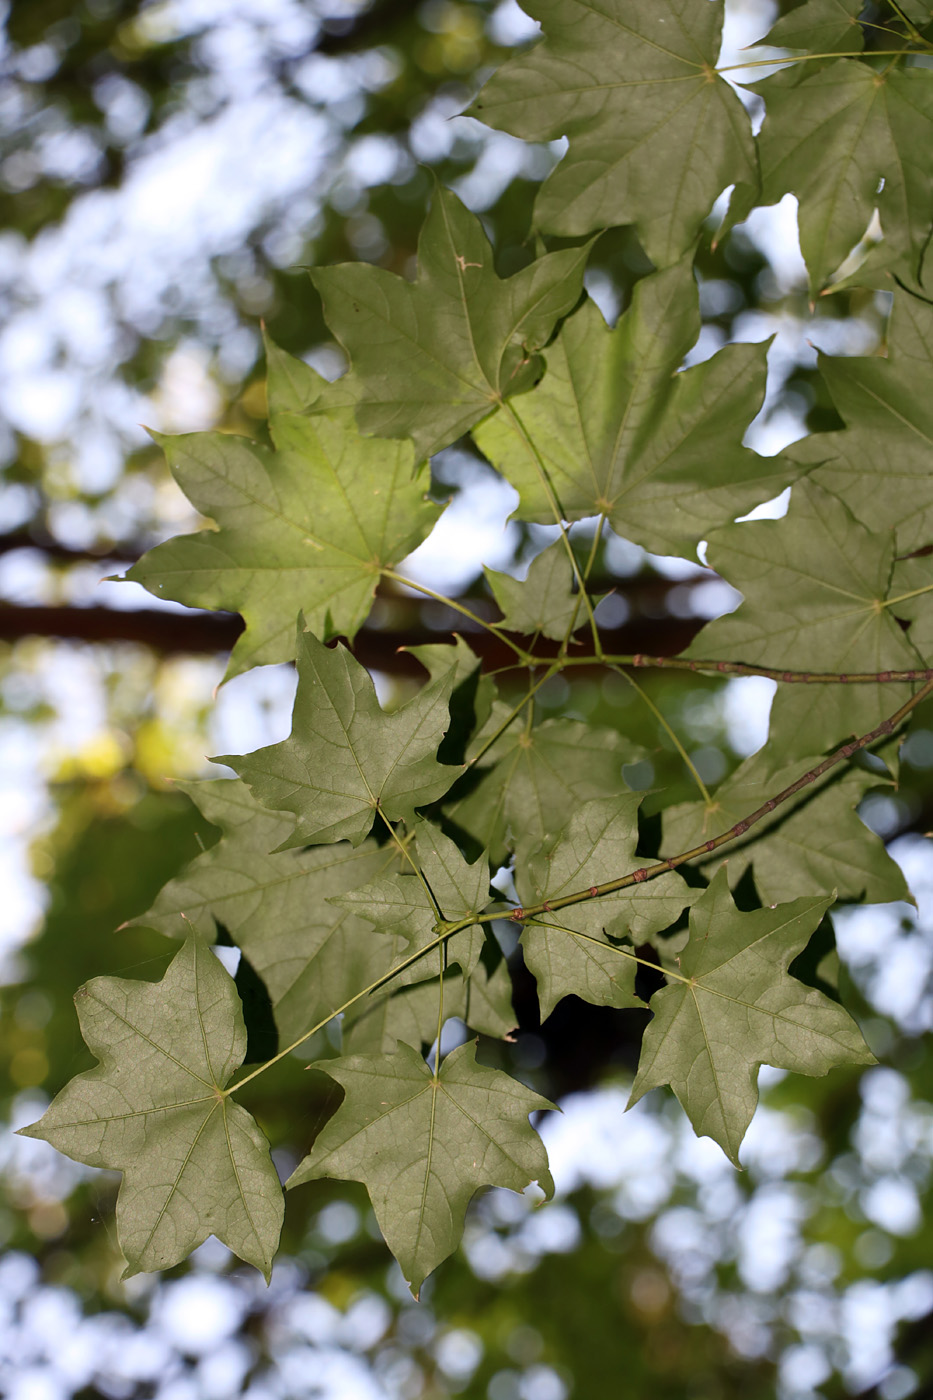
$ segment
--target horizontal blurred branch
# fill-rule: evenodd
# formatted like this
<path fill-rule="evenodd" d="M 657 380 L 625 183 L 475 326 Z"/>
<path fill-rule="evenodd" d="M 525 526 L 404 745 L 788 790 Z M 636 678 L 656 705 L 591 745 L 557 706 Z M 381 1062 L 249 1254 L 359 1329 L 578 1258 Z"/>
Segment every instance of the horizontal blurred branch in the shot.
<path fill-rule="evenodd" d="M 64 639 L 90 643 L 138 643 L 162 655 L 185 653 L 222 653 L 230 650 L 243 630 L 243 622 L 237 614 L 191 611 L 177 613 L 151 608 L 124 610 L 96 607 L 0 605 L 0 641 L 12 642 L 30 636 Z M 419 664 L 401 649 L 444 641 L 453 630 L 463 633 L 488 670 L 514 664 L 514 655 L 501 641 L 485 632 L 469 630 L 453 612 L 449 620 L 438 618 L 435 605 L 424 605 L 413 599 L 384 599 L 385 604 L 402 604 L 386 626 L 366 626 L 358 633 L 353 651 L 364 665 L 393 675 L 421 675 Z M 655 653 L 671 655 L 686 647 L 702 625 L 700 620 L 640 617 L 615 628 L 604 628 L 601 635 L 608 650 L 634 652 L 649 646 Z M 543 656 L 549 652 L 548 643 L 536 643 L 536 652 Z M 530 647 L 532 638 L 521 638 L 522 644 Z"/>
<path fill-rule="evenodd" d="M 66 563 L 83 563 L 110 560 L 121 563 L 135 563 L 144 551 L 142 547 L 115 545 L 80 548 L 65 545 L 43 531 L 24 528 L 0 534 L 0 555 L 24 549 L 38 550 L 50 560 Z"/>

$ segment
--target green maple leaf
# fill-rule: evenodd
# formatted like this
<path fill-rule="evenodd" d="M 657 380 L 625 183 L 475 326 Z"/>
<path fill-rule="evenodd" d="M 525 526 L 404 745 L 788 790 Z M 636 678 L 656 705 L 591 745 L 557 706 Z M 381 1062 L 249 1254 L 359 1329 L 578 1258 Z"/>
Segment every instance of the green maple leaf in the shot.
<path fill-rule="evenodd" d="M 592 798 L 615 796 L 628 791 L 621 768 L 644 757 L 644 749 L 615 730 L 571 720 L 546 720 L 527 731 L 516 721 L 490 746 L 482 765 L 468 775 L 463 789 L 455 788 L 452 800 L 445 804 L 445 816 L 489 851 L 491 860 L 500 862 L 507 850 L 513 850 L 519 839 L 530 845 L 545 838 L 559 818 Z M 493 730 L 508 713 L 507 707 L 497 702 L 488 724 Z"/>
<path fill-rule="evenodd" d="M 686 261 L 638 282 L 631 305 L 611 331 L 591 301 L 566 323 L 548 353 L 548 370 L 538 389 L 485 422 L 474 434 L 479 447 L 519 493 L 521 518 L 554 523 L 553 497 L 564 520 L 603 514 L 615 531 L 655 552 L 694 555 L 697 543 L 707 532 L 782 490 L 801 471 L 782 460 L 763 459 L 742 445 L 742 436 L 764 396 L 766 370 L 765 345 L 732 345 L 683 373 L 675 372 L 701 331 L 697 290 L 691 265 Z"/>
<path fill-rule="evenodd" d="M 572 310 L 580 294 L 588 246 L 545 255 L 506 280 L 496 275 L 491 247 L 480 222 L 450 191 L 438 188 L 419 241 L 419 275 L 414 283 L 376 267 L 360 263 L 315 269 L 311 276 L 322 297 L 327 322 L 349 354 L 360 389 L 357 416 L 361 431 L 387 437 L 412 437 L 421 456 L 430 456 L 457 439 L 506 396 L 526 391 L 540 375 L 542 366 L 537 352 L 547 341 L 557 321 Z"/>
<path fill-rule="evenodd" d="M 573 587 L 574 578 L 569 558 L 561 542 L 557 541 L 534 559 L 524 581 L 517 580 L 509 575 L 486 568 L 484 572 L 496 602 L 503 614 L 502 626 L 511 631 L 522 634 L 541 634 L 552 639 L 562 641 L 576 614 L 576 627 L 582 626 L 588 618 Z"/>
<path fill-rule="evenodd" d="M 294 816 L 266 809 L 240 780 L 219 780 L 205 783 L 180 784 L 208 819 L 223 830 L 222 840 L 194 860 L 180 876 L 166 884 L 148 912 L 131 921 L 175 938 L 186 936 L 192 924 L 210 942 L 224 929 L 258 974 L 268 991 L 281 1037 L 288 1044 L 343 1003 L 360 987 L 391 966 L 397 942 L 375 936 L 369 924 L 330 902 L 332 897 L 356 888 L 398 861 L 394 853 L 368 842 L 355 852 L 347 842 L 304 850 L 276 850 L 295 832 Z"/>
<path fill-rule="evenodd" d="M 645 884 L 629 887 L 540 916 L 523 930 L 521 940 L 526 962 L 537 981 L 542 1020 L 563 996 L 573 993 L 594 1004 L 621 1007 L 643 1005 L 634 993 L 635 962 L 607 940 L 605 934 L 641 943 L 671 925 L 695 896 L 677 873 L 671 872 Z M 628 874 L 641 864 L 637 856 L 639 794 L 628 794 L 617 798 L 589 801 L 576 810 L 565 828 L 527 856 L 520 846 L 515 879 L 519 900 L 527 907 L 556 899 Z"/>
<path fill-rule="evenodd" d="M 323 1177 L 363 1182 L 368 1191 L 380 1228 L 416 1297 L 423 1279 L 458 1247 L 468 1202 L 482 1185 L 497 1185 L 520 1191 L 536 1179 L 550 1196 L 553 1190 L 544 1146 L 528 1122 L 528 1114 L 554 1106 L 502 1072 L 476 1064 L 473 1044 L 463 1045 L 445 1057 L 436 1079 L 418 1053 L 401 1043 L 393 1056 L 357 1056 L 321 1062 L 318 1067 L 344 1087 L 347 1097 L 315 1141 L 312 1150 L 289 1179 L 287 1187 Z"/>
<path fill-rule="evenodd" d="M 816 1077 L 839 1065 L 874 1063 L 855 1022 L 842 1008 L 819 991 L 805 986 L 788 974 L 789 965 L 806 946 L 834 896 L 803 899 L 746 913 L 735 909 L 723 870 L 690 911 L 690 938 L 679 957 L 679 972 L 668 972 L 668 986 L 651 996 L 652 1020 L 646 1030 L 630 1104 L 636 1103 L 650 1088 L 670 1084 L 699 1136 L 711 1136 L 737 1166 L 740 1146 L 758 1101 L 757 1072 L 762 1063 Z"/>
<path fill-rule="evenodd" d="M 711 533 L 707 556 L 714 569 L 740 586 L 745 598 L 736 611 L 707 625 L 684 655 L 815 672 L 883 671 L 915 668 L 923 664 L 888 607 L 895 548 L 892 532 L 875 534 L 854 519 L 844 502 L 810 480 L 794 485 L 790 507 L 784 519 L 747 521 Z M 911 694 L 911 685 L 867 684 L 788 685 L 779 689 L 772 710 L 772 733 L 780 731 L 785 755 L 818 753 L 875 727 Z"/>
<path fill-rule="evenodd" d="M 65 1154 L 88 1165 L 120 1170 L 124 1175 L 116 1210 L 118 1237 L 128 1264 L 123 1276 L 174 1266 L 212 1234 L 269 1278 L 283 1218 L 282 1194 L 266 1140 L 251 1115 L 221 1092 L 244 1057 L 247 1036 L 233 980 L 202 941 L 192 938 L 183 945 L 158 984 L 100 976 L 78 990 L 76 1001 L 82 1034 L 100 1064 L 75 1078 L 58 1094 L 41 1120 L 21 1133 L 48 1141 Z"/>
<path fill-rule="evenodd" d="M 360 387 L 351 373 L 344 374 L 340 379 L 332 382 L 324 380 L 310 365 L 277 346 L 265 332 L 263 336 L 267 369 L 266 394 L 269 417 L 273 421 L 285 414 L 316 414 L 324 408 L 342 408 L 356 405 Z"/>
<path fill-rule="evenodd" d="M 815 53 L 827 54 L 837 51 L 862 51 L 863 37 L 858 18 L 864 7 L 862 0 L 807 0 L 804 4 L 779 19 L 760 43 L 765 45 L 793 49 L 811 50 Z"/>
<path fill-rule="evenodd" d="M 536 222 L 545 231 L 567 235 L 583 234 L 607 226 L 633 223 L 651 260 L 658 266 L 672 262 L 694 243 L 715 199 L 728 184 L 744 181 L 757 185 L 757 163 L 748 118 L 731 86 L 714 72 L 721 44 L 723 3 L 694 0 L 524 0 L 524 8 L 543 25 L 545 41 L 503 64 L 467 112 L 491 126 L 535 142 L 568 135 L 570 149 L 544 184 L 535 206 Z"/>
<path fill-rule="evenodd" d="M 887 357 L 819 357 L 819 366 L 835 405 L 848 426 L 846 430 L 812 435 L 786 450 L 804 465 L 815 466 L 811 478 L 843 498 L 854 515 L 872 530 L 895 529 L 898 555 L 906 555 L 933 542 L 933 400 L 928 389 L 933 375 L 933 307 L 906 292 L 896 294 L 887 336 Z"/>
<path fill-rule="evenodd" d="M 783 897 L 818 895 L 835 888 L 839 899 L 883 903 L 911 898 L 902 871 L 886 852 L 883 842 L 863 824 L 855 810 L 867 791 L 884 782 L 877 774 L 855 767 L 831 770 L 757 823 L 742 838 L 696 862 L 706 875 L 725 865 L 733 887 L 751 865 L 759 896 L 764 903 L 775 904 Z M 676 805 L 663 812 L 663 852 L 674 856 L 717 836 L 745 818 L 819 762 L 819 756 L 803 758 L 775 767 L 770 748 L 748 758 L 714 793 L 710 806 L 697 802 Z"/>
<path fill-rule="evenodd" d="M 400 935 L 408 941 L 410 952 L 429 947 L 438 937 L 434 926 L 440 921 L 453 922 L 483 910 L 489 902 L 489 862 L 485 854 L 469 866 L 454 843 L 432 824 L 421 821 L 414 826 L 415 861 L 421 875 L 407 874 L 383 877 L 337 897 L 336 902 L 364 918 L 384 932 Z M 483 948 L 484 936 L 480 925 L 470 925 L 447 940 L 443 963 L 458 962 L 467 978 L 472 974 Z M 437 962 L 429 968 L 427 958 L 399 975 L 393 985 L 404 985 L 437 972 Z"/>
<path fill-rule="evenodd" d="M 347 389 L 329 385 L 305 365 L 304 372 L 318 381 L 318 398 L 301 413 L 273 410 L 270 424 L 276 451 L 220 431 L 159 438 L 178 484 L 198 510 L 215 521 L 217 528 L 174 538 L 148 552 L 126 575 L 156 595 L 199 607 L 228 609 L 242 613 L 247 629 L 236 643 L 227 671 L 228 678 L 254 666 L 290 660 L 294 655 L 295 619 L 302 610 L 309 625 L 324 637 L 344 635 L 352 639 L 368 614 L 381 569 L 397 562 L 426 538 L 440 512 L 413 479 L 414 458 L 410 445 L 361 439 Z M 283 384 L 284 370 L 275 361 L 273 404 L 303 401 L 309 396 Z"/>
<path fill-rule="evenodd" d="M 910 622 L 909 639 L 927 666 L 933 661 L 933 607 L 929 596 L 933 589 L 933 562 L 928 555 L 897 561 L 893 572 L 891 589 L 893 597 L 892 608 L 897 617 Z"/>
<path fill-rule="evenodd" d="M 812 73 L 809 64 L 781 71 L 754 85 L 766 102 L 767 114 L 759 136 L 762 173 L 762 201 L 771 204 L 790 192 L 798 196 L 800 242 L 814 296 L 822 290 L 865 233 L 877 207 L 885 241 L 857 272 L 860 280 L 868 268 L 903 269 L 911 280 L 916 274 L 930 230 L 929 190 L 933 171 L 933 83 L 928 72 L 920 68 L 878 70 L 867 63 L 843 57 Z"/>
<path fill-rule="evenodd" d="M 910 20 L 919 25 L 929 25 L 933 19 L 933 3 L 929 0 L 900 0 L 899 7 Z"/>
<path fill-rule="evenodd" d="M 380 999 L 375 999 L 348 1012 L 344 1022 L 343 1047 L 346 1054 L 393 1053 L 398 1040 L 416 1049 L 432 1044 L 436 1035 L 438 1012 L 438 978 L 405 986 Z M 474 1031 L 499 1039 L 506 1038 L 516 1028 L 516 1017 L 512 1005 L 512 984 L 505 961 L 501 956 L 489 971 L 481 961 L 467 980 L 458 968 L 452 968 L 444 974 L 443 1018 L 458 1017 Z"/>
<path fill-rule="evenodd" d="M 296 814 L 296 829 L 283 845 L 319 844 L 347 838 L 357 847 L 370 831 L 377 810 L 390 820 L 414 821 L 414 808 L 440 798 L 461 770 L 437 763 L 436 752 L 448 726 L 448 703 L 454 675 L 430 684 L 391 715 L 381 710 L 370 675 L 344 647 L 327 648 L 310 632 L 298 633 L 298 689 L 294 707 L 292 733 L 287 740 L 245 756 L 228 755 L 216 760 L 232 766 L 266 807 Z"/>

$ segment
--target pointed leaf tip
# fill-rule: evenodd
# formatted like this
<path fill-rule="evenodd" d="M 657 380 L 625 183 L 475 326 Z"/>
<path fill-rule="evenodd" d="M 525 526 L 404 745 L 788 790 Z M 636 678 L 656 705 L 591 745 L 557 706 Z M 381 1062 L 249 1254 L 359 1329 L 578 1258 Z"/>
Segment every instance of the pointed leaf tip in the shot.
<path fill-rule="evenodd" d="M 107 977 L 96 978 L 79 989 L 75 999 L 83 1035 L 99 1066 L 74 1078 L 56 1097 L 41 1120 L 23 1131 L 23 1135 L 44 1139 L 75 1160 L 124 1172 L 117 1205 L 117 1232 L 128 1265 L 124 1275 L 172 1267 L 212 1234 L 269 1278 L 283 1218 L 283 1196 L 265 1137 L 252 1117 L 222 1092 L 245 1054 L 246 1038 L 239 1000 L 232 979 L 201 939 L 186 941 L 158 984 Z"/>

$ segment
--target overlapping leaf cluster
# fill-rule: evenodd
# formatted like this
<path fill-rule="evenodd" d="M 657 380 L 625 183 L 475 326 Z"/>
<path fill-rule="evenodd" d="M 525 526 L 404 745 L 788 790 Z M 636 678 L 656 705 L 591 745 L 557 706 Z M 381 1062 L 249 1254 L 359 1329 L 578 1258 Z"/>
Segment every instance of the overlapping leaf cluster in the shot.
<path fill-rule="evenodd" d="M 317 270 L 313 276 L 352 371 L 334 386 L 269 346 L 270 449 L 224 434 L 166 439 L 171 470 L 210 526 L 155 548 L 130 574 L 160 596 L 241 611 L 247 626 L 228 671 L 296 658 L 299 684 L 290 738 L 253 754 L 223 757 L 239 777 L 186 787 L 222 838 L 165 888 L 141 922 L 183 943 L 160 984 L 98 978 L 77 994 L 83 1032 L 100 1065 L 67 1085 L 32 1132 L 83 1161 L 124 1171 L 117 1222 L 129 1272 L 173 1265 L 211 1232 L 268 1274 L 282 1218 L 282 1195 L 260 1127 L 233 1099 L 246 1038 L 236 987 L 209 947 L 231 941 L 267 989 L 284 1056 L 341 1017 L 342 1053 L 318 1062 L 345 1095 L 286 1186 L 325 1176 L 361 1181 L 412 1289 L 457 1245 L 470 1197 L 483 1185 L 551 1187 L 545 1152 L 528 1118 L 549 1104 L 483 1058 L 482 1041 L 441 1054 L 440 1030 L 454 1016 L 475 1036 L 507 1037 L 515 1026 L 501 918 L 516 924 L 544 1017 L 570 993 L 599 1006 L 645 1008 L 644 966 L 659 980 L 632 1098 L 670 1084 L 694 1125 L 737 1161 L 763 1062 L 810 1075 L 872 1059 L 853 1020 L 837 1002 L 788 971 L 836 899 L 886 901 L 909 895 L 899 871 L 854 811 L 879 769 L 826 762 L 829 751 L 896 730 L 933 658 L 928 592 L 933 589 L 933 322 L 927 252 L 933 218 L 933 18 L 924 4 L 893 5 L 886 23 L 861 24 L 859 0 L 807 0 L 773 28 L 778 68 L 756 86 L 767 112 L 756 139 L 738 93 L 716 68 L 723 15 L 719 0 L 526 0 L 544 37 L 493 77 L 470 110 L 485 122 L 532 141 L 568 136 L 570 145 L 537 197 L 537 230 L 572 240 L 502 280 L 480 221 L 440 188 L 422 235 L 414 283 L 365 264 Z M 534 690 L 583 649 L 605 666 L 590 579 L 565 530 L 583 519 L 654 551 L 707 560 L 743 595 L 738 609 L 704 628 L 684 663 L 731 662 L 787 673 L 773 706 L 769 743 L 710 795 L 663 809 L 662 859 L 639 849 L 639 804 L 624 775 L 643 752 L 625 733 L 538 715 Z M 733 345 L 684 370 L 701 326 L 692 257 L 715 199 L 735 186 L 723 233 L 750 208 L 794 192 L 813 294 L 842 279 L 896 289 L 884 354 L 821 363 L 843 426 L 764 461 L 742 443 L 765 395 L 765 346 Z M 421 461 L 466 433 L 518 492 L 520 519 L 561 525 L 561 538 L 535 560 L 526 580 L 487 575 L 519 668 L 528 669 L 527 698 L 508 703 L 461 639 L 421 650 L 430 679 L 413 699 L 388 714 L 351 648 L 379 583 L 430 530 L 439 510 L 426 499 Z M 653 264 L 613 329 L 581 290 L 592 234 L 632 223 Z M 784 519 L 736 521 L 790 484 L 794 491 Z M 510 863 L 520 908 L 490 883 Z"/>

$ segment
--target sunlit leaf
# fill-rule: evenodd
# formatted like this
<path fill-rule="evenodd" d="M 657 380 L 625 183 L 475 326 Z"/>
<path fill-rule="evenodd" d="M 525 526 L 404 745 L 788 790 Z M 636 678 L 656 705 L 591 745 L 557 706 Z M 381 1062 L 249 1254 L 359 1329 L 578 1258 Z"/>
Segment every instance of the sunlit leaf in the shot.
<path fill-rule="evenodd" d="M 361 431 L 387 437 L 412 437 L 421 456 L 428 456 L 457 439 L 506 396 L 526 391 L 541 374 L 542 364 L 537 351 L 546 343 L 557 320 L 571 310 L 579 297 L 588 247 L 570 249 L 541 257 L 506 280 L 495 273 L 493 252 L 479 220 L 449 191 L 438 187 L 419 241 L 419 273 L 415 283 L 363 262 L 313 270 L 312 277 L 323 299 L 328 324 L 347 350 L 360 387 L 358 417 Z"/>
<path fill-rule="evenodd" d="M 569 149 L 539 193 L 534 216 L 543 230 L 566 235 L 584 234 L 611 225 L 633 223 L 650 258 L 660 266 L 676 260 L 694 241 L 717 196 L 727 185 L 745 180 L 757 185 L 757 166 L 748 118 L 735 92 L 715 71 L 721 40 L 723 6 L 720 0 L 603 0 L 524 0 L 523 8 L 543 25 L 545 41 L 505 63 L 480 92 L 469 113 L 491 126 L 534 141 L 569 136 Z"/>
<path fill-rule="evenodd" d="M 196 606 L 241 612 L 247 629 L 236 644 L 226 675 L 231 676 L 254 666 L 289 660 L 295 656 L 295 623 L 302 611 L 309 626 L 325 637 L 344 635 L 352 639 L 370 610 L 381 567 L 394 565 L 426 538 L 440 511 L 413 479 L 414 459 L 410 444 L 361 439 L 351 407 L 341 405 L 342 394 L 321 380 L 321 397 L 310 412 L 274 412 L 270 423 L 277 451 L 227 433 L 199 433 L 159 438 L 178 484 L 198 510 L 216 522 L 216 528 L 174 538 L 150 551 L 126 575 L 156 595 Z"/>
<path fill-rule="evenodd" d="M 573 587 L 574 577 L 570 561 L 563 544 L 559 541 L 538 555 L 533 561 L 525 579 L 521 582 L 507 574 L 487 569 L 485 573 L 497 603 L 504 615 L 502 624 L 507 630 L 524 634 L 538 633 L 556 640 L 562 640 L 573 622 L 573 630 L 586 623 L 587 616 Z"/>
<path fill-rule="evenodd" d="M 683 373 L 676 372 L 700 333 L 697 288 L 689 261 L 639 281 L 629 308 L 611 331 L 591 301 L 567 322 L 547 354 L 548 370 L 537 390 L 499 411 L 475 432 L 477 444 L 520 494 L 521 517 L 554 524 L 553 500 L 568 520 L 603 514 L 617 533 L 656 552 L 695 555 L 696 545 L 706 533 L 781 491 L 800 471 L 781 459 L 763 459 L 742 445 L 742 437 L 764 394 L 766 369 L 764 345 L 732 345 Z"/>

